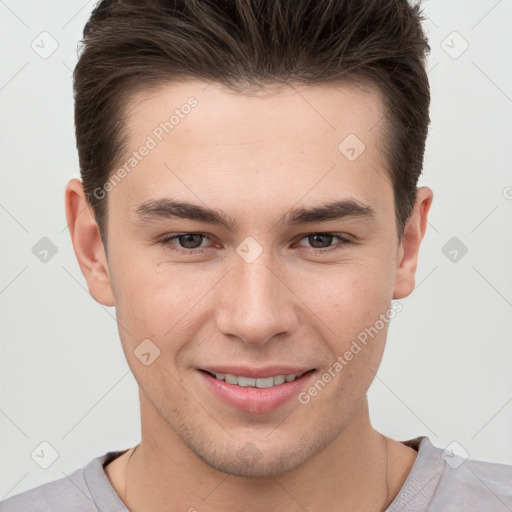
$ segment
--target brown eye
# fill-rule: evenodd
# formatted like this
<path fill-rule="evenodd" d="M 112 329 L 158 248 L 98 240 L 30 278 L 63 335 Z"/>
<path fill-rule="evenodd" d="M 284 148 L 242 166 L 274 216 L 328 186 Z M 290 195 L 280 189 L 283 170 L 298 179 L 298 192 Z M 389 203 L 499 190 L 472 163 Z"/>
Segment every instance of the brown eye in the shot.
<path fill-rule="evenodd" d="M 327 248 L 331 246 L 331 243 L 334 237 L 333 235 L 324 233 L 319 233 L 315 234 L 312 234 L 307 237 L 313 248 L 317 249 L 322 248 Z"/>
<path fill-rule="evenodd" d="M 210 240 L 206 234 L 200 233 L 183 233 L 179 234 L 166 235 L 159 243 L 174 252 L 185 254 L 191 254 L 202 253 L 205 246 L 201 244 L 204 239 Z"/>
<path fill-rule="evenodd" d="M 192 233 L 188 234 L 178 235 L 175 239 L 179 241 L 179 245 L 184 248 L 189 249 L 194 249 L 200 247 L 202 242 L 203 235 Z"/>
<path fill-rule="evenodd" d="M 349 240 L 338 234 L 328 233 L 312 233 L 303 237 L 301 240 L 307 240 L 310 245 L 310 250 L 318 254 L 320 254 L 342 249 L 345 246 L 351 243 Z M 332 242 L 337 239 L 338 243 L 332 245 Z M 304 245 L 300 244 L 298 245 L 304 248 Z"/>

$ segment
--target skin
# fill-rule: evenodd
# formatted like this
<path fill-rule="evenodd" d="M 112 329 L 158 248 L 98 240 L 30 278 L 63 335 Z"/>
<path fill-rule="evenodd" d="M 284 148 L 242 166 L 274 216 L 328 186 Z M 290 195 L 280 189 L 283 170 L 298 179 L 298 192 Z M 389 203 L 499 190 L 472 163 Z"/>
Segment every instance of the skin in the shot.
<path fill-rule="evenodd" d="M 172 84 L 135 95 L 125 118 L 132 150 L 141 146 L 149 133 L 192 95 L 199 103 L 108 195 L 108 260 L 80 180 L 70 179 L 66 189 L 66 212 L 75 253 L 93 298 L 105 306 L 115 306 L 123 350 L 139 387 L 142 439 L 128 466 L 128 497 L 125 476 L 131 449 L 104 469 L 130 511 L 189 510 L 216 512 L 255 511 L 383 510 L 399 492 L 414 462 L 417 452 L 377 432 L 370 423 L 366 393 L 378 368 L 385 345 L 387 324 L 307 405 L 293 399 L 269 413 L 242 412 L 218 400 L 204 385 L 197 369 L 207 365 L 238 362 L 257 367 L 273 364 L 294 364 L 316 369 L 317 378 L 326 372 L 357 336 L 391 308 L 392 300 L 403 299 L 413 291 L 419 251 L 433 195 L 428 187 L 419 187 L 417 201 L 401 239 L 397 236 L 393 192 L 382 147 L 384 106 L 378 91 L 349 85 L 269 88 L 256 94 L 236 94 L 218 85 L 192 81 Z M 220 208 L 239 223 L 237 231 L 184 219 L 140 221 L 134 209 L 148 199 L 170 197 L 212 208 Z M 357 217 L 293 226 L 276 223 L 291 208 L 353 198 L 374 208 L 375 217 Z M 187 249 L 183 239 L 161 244 L 163 234 L 203 232 L 209 237 L 196 240 L 196 254 L 182 255 L 171 248 Z M 363 141 L 367 149 L 354 161 L 349 161 L 337 147 L 352 132 Z M 137 346 L 148 337 L 160 348 L 160 356 L 147 367 L 133 354 Z M 264 252 L 249 264 L 235 250 L 248 235 L 256 239 Z M 320 232 L 346 235 L 353 242 L 328 253 L 313 253 L 336 246 L 338 239 L 322 239 L 316 244 L 308 235 Z M 239 455 L 249 442 L 255 454 L 249 463 Z"/>

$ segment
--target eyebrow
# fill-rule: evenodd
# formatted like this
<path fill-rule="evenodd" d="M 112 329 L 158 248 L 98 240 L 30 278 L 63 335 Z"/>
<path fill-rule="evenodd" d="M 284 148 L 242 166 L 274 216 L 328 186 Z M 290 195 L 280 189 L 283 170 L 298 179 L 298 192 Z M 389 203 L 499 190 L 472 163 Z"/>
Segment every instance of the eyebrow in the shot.
<path fill-rule="evenodd" d="M 222 226 L 231 231 L 237 231 L 238 223 L 230 216 L 220 209 L 211 209 L 192 203 L 165 198 L 146 201 L 135 208 L 135 213 L 138 219 L 149 222 L 179 218 L 205 223 Z M 278 223 L 292 225 L 297 225 L 309 223 L 318 223 L 347 218 L 362 217 L 374 218 L 376 214 L 374 208 L 355 199 L 347 199 L 331 202 L 318 206 L 294 208 L 289 211 L 280 218 Z"/>

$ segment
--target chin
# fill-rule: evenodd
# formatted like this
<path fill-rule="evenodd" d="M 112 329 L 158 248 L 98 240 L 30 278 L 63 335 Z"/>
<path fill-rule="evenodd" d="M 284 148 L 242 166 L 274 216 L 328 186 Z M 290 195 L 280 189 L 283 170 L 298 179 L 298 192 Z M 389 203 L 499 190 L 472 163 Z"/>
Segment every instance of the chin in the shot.
<path fill-rule="evenodd" d="M 235 441 L 235 439 L 225 440 L 226 445 L 216 448 L 213 443 L 204 443 L 200 447 L 188 445 L 190 449 L 204 462 L 214 469 L 227 474 L 240 477 L 254 477 L 267 478 L 282 475 L 298 468 L 318 454 L 332 442 L 336 436 L 334 432 L 330 435 L 324 436 L 304 435 L 292 441 L 289 436 L 283 437 L 275 431 L 270 436 L 275 436 L 271 443 L 267 438 L 265 442 L 255 441 Z"/>
<path fill-rule="evenodd" d="M 254 453 L 254 458 L 249 457 L 245 458 L 240 457 L 239 451 L 224 453 L 220 457 L 218 453 L 210 454 L 198 453 L 199 458 L 215 470 L 234 476 L 242 477 L 263 478 L 275 477 L 296 469 L 305 462 L 301 454 L 295 453 L 293 455 L 289 452 L 276 454 L 274 449 L 273 453 L 268 454 Z"/>

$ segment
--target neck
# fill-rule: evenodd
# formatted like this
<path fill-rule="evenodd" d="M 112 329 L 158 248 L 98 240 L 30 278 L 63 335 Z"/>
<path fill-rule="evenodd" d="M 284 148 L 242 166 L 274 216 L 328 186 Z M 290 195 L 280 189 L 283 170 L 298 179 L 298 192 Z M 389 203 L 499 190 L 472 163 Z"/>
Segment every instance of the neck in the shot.
<path fill-rule="evenodd" d="M 328 509 L 336 502 L 336 511 L 360 510 L 379 511 L 385 510 L 402 485 L 414 461 L 412 450 L 385 438 L 370 426 L 366 397 L 361 403 L 346 426 L 337 438 L 303 465 L 293 470 L 275 477 L 242 477 L 225 474 L 212 468 L 196 456 L 173 434 L 150 404 L 141 401 L 142 439 L 126 468 L 126 492 L 125 503 L 132 512 L 144 512 L 157 509 L 165 509 L 171 502 L 177 510 L 207 509 L 212 512 L 234 512 L 240 510 L 240 503 L 251 503 L 251 512 L 262 512 L 277 508 L 289 512 L 308 510 L 317 511 Z M 405 451 L 409 452 L 405 461 Z"/>

